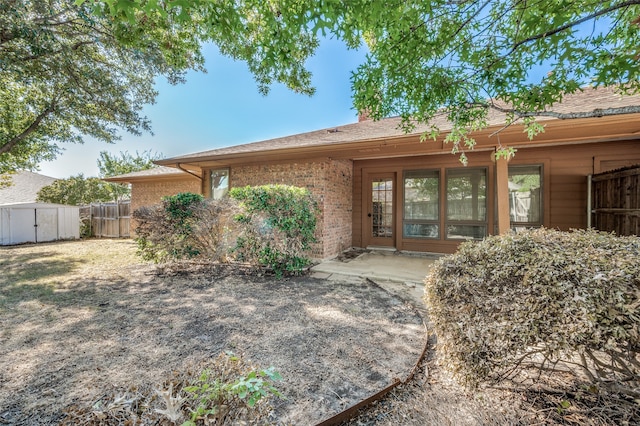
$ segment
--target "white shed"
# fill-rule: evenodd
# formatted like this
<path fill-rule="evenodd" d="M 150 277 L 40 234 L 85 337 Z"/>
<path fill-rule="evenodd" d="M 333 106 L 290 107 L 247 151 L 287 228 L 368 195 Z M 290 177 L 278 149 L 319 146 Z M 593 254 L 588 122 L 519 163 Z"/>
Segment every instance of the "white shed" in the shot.
<path fill-rule="evenodd" d="M 17 203 L 0 205 L 0 245 L 9 245 L 33 242 L 32 243 L 71 239 L 78 239 L 80 235 L 79 207 L 45 203 Z"/>

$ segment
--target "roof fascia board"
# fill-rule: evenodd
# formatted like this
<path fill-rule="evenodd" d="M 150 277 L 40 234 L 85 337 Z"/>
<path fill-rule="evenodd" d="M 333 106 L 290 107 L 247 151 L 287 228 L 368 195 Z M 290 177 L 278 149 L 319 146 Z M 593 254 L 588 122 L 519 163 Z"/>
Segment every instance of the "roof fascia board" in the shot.
<path fill-rule="evenodd" d="M 179 165 L 201 167 L 229 166 L 234 164 L 261 163 L 282 160 L 306 159 L 327 156 L 338 159 L 379 158 L 394 154 L 385 151 L 392 146 L 396 148 L 408 145 L 417 147 L 415 154 L 443 154 L 450 153 L 450 146 L 443 143 L 447 133 L 442 133 L 436 141 L 428 140 L 423 143 L 420 142 L 420 134 L 412 134 L 353 141 L 254 151 L 204 156 L 179 157 L 156 161 L 159 164 L 172 167 Z M 640 135 L 640 114 L 628 114 L 624 115 L 580 119 L 562 120 L 552 119 L 539 121 L 545 128 L 545 132 L 536 136 L 533 140 L 529 140 L 524 131 L 524 126 L 520 124 L 513 125 L 506 128 L 500 125 L 492 126 L 471 135 L 478 142 L 474 150 L 501 145 L 527 147 L 539 147 L 578 143 L 588 136 L 584 143 L 626 139 L 638 139 Z M 575 133 L 570 138 L 559 134 L 563 131 Z"/>
<path fill-rule="evenodd" d="M 189 174 L 183 172 L 181 173 L 177 173 L 157 175 L 134 176 L 128 177 L 117 177 L 102 178 L 102 180 L 110 182 L 121 183 L 141 182 L 148 181 L 156 181 L 165 180 L 169 181 L 182 180 L 199 180 L 198 178 Z"/>

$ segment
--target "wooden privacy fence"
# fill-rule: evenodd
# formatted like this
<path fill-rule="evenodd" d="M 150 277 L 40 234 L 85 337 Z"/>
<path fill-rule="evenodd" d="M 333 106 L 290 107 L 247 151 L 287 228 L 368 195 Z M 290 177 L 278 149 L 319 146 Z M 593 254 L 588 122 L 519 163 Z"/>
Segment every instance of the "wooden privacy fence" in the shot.
<path fill-rule="evenodd" d="M 601 231 L 614 232 L 618 235 L 640 235 L 640 165 L 598 174 L 592 176 L 592 207 L 593 227 Z"/>
<path fill-rule="evenodd" d="M 118 238 L 130 236 L 130 201 L 122 201 L 118 203 L 97 203 L 80 207 L 80 216 L 83 223 L 88 229 L 85 231 L 89 236 L 98 237 Z"/>

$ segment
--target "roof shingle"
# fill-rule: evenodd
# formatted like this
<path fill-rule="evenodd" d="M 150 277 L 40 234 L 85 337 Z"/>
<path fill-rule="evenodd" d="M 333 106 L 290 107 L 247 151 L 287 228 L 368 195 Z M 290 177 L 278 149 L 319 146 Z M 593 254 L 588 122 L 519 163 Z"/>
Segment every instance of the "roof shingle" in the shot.
<path fill-rule="evenodd" d="M 158 161 L 158 164 L 167 165 L 197 160 L 203 158 L 294 148 L 300 148 L 399 137 L 408 135 L 400 129 L 401 117 L 393 117 L 376 121 L 368 120 L 356 123 L 256 142 L 220 148 L 173 157 Z M 640 95 L 630 96 L 621 96 L 612 88 L 600 88 L 596 89 L 588 87 L 579 93 L 565 96 L 562 103 L 554 106 L 553 111 L 561 113 L 578 112 L 584 112 L 608 108 L 640 105 Z M 490 127 L 504 125 L 506 114 L 491 110 L 488 121 Z M 446 132 L 451 129 L 451 124 L 447 121 L 445 116 L 441 115 L 435 118 L 432 123 L 442 131 Z M 410 134 L 420 134 L 428 130 L 429 126 L 422 125 L 415 128 Z M 538 121 L 557 120 L 551 117 L 539 117 Z"/>
<path fill-rule="evenodd" d="M 5 188 L 0 188 L 0 205 L 19 203 L 30 203 L 36 201 L 38 190 L 51 184 L 58 179 L 28 171 L 18 171 L 17 173 L 10 175 L 11 185 Z"/>

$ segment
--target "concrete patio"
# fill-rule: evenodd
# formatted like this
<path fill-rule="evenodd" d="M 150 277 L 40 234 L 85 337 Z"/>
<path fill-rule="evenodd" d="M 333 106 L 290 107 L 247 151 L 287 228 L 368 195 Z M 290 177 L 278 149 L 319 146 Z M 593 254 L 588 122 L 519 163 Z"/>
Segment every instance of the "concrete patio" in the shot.
<path fill-rule="evenodd" d="M 375 250 L 367 250 L 352 259 L 340 260 L 340 257 L 322 262 L 311 269 L 313 277 L 330 280 L 351 280 L 356 284 L 365 279 L 369 279 L 389 291 L 411 302 L 418 308 L 423 307 L 422 296 L 424 291 L 423 280 L 438 257 L 437 255 L 407 254 L 393 251 Z"/>

